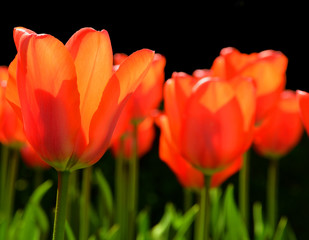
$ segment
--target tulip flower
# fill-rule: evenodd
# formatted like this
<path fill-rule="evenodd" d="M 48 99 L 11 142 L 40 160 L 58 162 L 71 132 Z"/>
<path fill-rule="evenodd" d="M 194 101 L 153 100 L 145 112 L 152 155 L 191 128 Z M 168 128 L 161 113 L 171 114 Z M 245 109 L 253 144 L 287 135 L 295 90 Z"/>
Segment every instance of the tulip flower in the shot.
<path fill-rule="evenodd" d="M 19 149 L 23 146 L 26 140 L 23 129 L 23 124 L 14 111 L 6 99 L 5 96 L 7 89 L 7 82 L 9 77 L 8 70 L 7 66 L 0 66 L 0 141 L 2 144 L 0 164 L 0 211 L 1 221 L 9 223 L 13 213 L 14 200 L 15 192 L 15 183 L 18 170 L 19 153 Z M 1 235 L 5 238 L 6 234 L 5 228 Z"/>
<path fill-rule="evenodd" d="M 242 78 L 236 80 L 232 83 L 211 77 L 202 79 L 198 81 L 190 76 L 181 74 L 173 74 L 172 78 L 166 82 L 164 91 L 165 109 L 172 137 L 177 147 L 184 158 L 194 166 L 205 172 L 215 172 L 225 168 L 247 150 L 251 143 L 253 132 L 255 97 L 255 90 L 253 84 L 246 79 Z"/>
<path fill-rule="evenodd" d="M 113 135 L 111 147 L 113 152 L 116 157 L 116 202 L 117 216 L 116 221 L 121 226 L 120 231 L 120 238 L 134 239 L 134 226 L 136 210 L 138 196 L 137 192 L 138 186 L 138 159 L 150 150 L 155 137 L 155 130 L 152 117 L 152 113 L 159 105 L 162 99 L 162 91 L 164 79 L 164 69 L 166 61 L 164 56 L 155 53 L 154 58 L 146 75 L 132 96 L 127 102 L 120 117 Z M 117 70 L 119 65 L 128 58 L 126 54 L 114 54 L 114 69 Z M 129 218 L 124 217 L 125 214 L 131 217 Z M 127 228 L 129 233 L 124 232 Z M 129 176 L 126 178 L 122 177 L 125 175 Z M 126 223 L 123 219 L 127 219 Z M 126 189 L 124 186 L 128 186 Z"/>
<path fill-rule="evenodd" d="M 153 119 L 154 118 L 150 117 L 145 118 L 142 122 L 138 124 L 137 129 L 137 156 L 140 157 L 147 153 L 151 148 L 152 146 L 153 141 L 155 137 L 155 129 L 153 123 Z M 121 153 L 126 160 L 130 160 L 133 154 L 133 144 L 134 146 L 133 139 L 133 135 L 134 127 L 130 124 L 128 124 L 125 132 L 120 138 L 116 140 L 112 143 L 111 148 L 114 154 L 117 155 Z"/>
<path fill-rule="evenodd" d="M 136 52 L 129 56 L 119 67 L 117 71 L 113 73 L 113 58 L 111 45 L 108 33 L 104 30 L 100 32 L 90 28 L 84 28 L 75 33 L 65 45 L 51 35 L 45 34 L 37 34 L 25 28 L 14 28 L 14 38 L 18 54 L 12 64 L 16 71 L 16 79 L 12 76 L 9 81 L 7 98 L 22 116 L 26 136 L 29 142 L 44 160 L 59 171 L 70 171 L 92 165 L 100 159 L 108 147 L 118 118 L 127 100 L 137 87 L 146 73 L 152 61 L 153 52 L 145 49 Z"/>
<path fill-rule="evenodd" d="M 268 115 L 275 107 L 280 97 L 280 95 L 285 86 L 286 79 L 285 74 L 288 60 L 285 55 L 280 52 L 271 50 L 262 51 L 260 53 L 244 54 L 233 48 L 225 48 L 221 50 L 220 56 L 216 58 L 211 68 L 212 76 L 218 76 L 227 80 L 234 79 L 232 78 L 241 76 L 246 77 L 251 77 L 255 83 L 257 91 L 256 122 L 260 121 Z"/>
<path fill-rule="evenodd" d="M 309 93 L 306 93 L 308 92 L 298 90 L 297 93 L 297 97 L 299 106 L 300 116 L 302 120 L 303 124 L 308 135 L 309 135 Z"/>
<path fill-rule="evenodd" d="M 19 119 L 14 111 L 6 99 L 5 96 L 7 88 L 8 74 L 8 68 L 3 66 L 0 69 L 0 79 L 1 83 L 0 90 L 0 141 L 4 144 L 8 146 L 16 146 L 18 147 L 24 144 L 25 140 L 25 137 L 21 120 Z"/>
<path fill-rule="evenodd" d="M 133 128 L 132 123 L 138 123 L 137 130 L 137 155 L 140 157 L 149 151 L 155 136 L 155 131 L 151 117 L 153 111 L 158 108 L 162 98 L 162 91 L 164 79 L 164 69 L 166 61 L 164 56 L 156 53 L 148 72 L 130 99 L 129 99 L 124 108 L 117 124 L 112 140 L 112 149 L 115 155 L 119 155 L 121 142 L 123 140 L 125 148 L 123 153 L 126 159 L 130 159 L 132 156 L 132 146 Z M 115 54 L 114 59 L 115 69 L 128 57 L 124 54 Z"/>
<path fill-rule="evenodd" d="M 205 175 L 204 182 L 205 187 L 201 194 L 202 203 L 201 207 L 200 224 L 198 234 L 200 238 L 208 237 L 209 216 L 204 216 L 204 212 L 209 212 L 209 190 L 211 182 L 211 176 L 215 173 L 223 170 L 233 165 L 249 147 L 252 140 L 255 115 L 255 88 L 252 82 L 248 79 L 243 77 L 235 78 L 230 81 L 226 81 L 217 77 L 208 77 L 200 79 L 183 73 L 174 73 L 171 78 L 165 83 L 164 90 L 165 112 L 167 120 L 166 127 L 169 130 L 164 133 L 168 136 L 167 132 L 170 131 L 170 141 L 172 148 L 166 148 L 166 153 L 160 151 L 161 157 L 170 154 L 168 151 L 175 149 L 186 161 Z"/>
<path fill-rule="evenodd" d="M 257 126 L 254 138 L 254 146 L 258 153 L 268 158 L 269 160 L 267 188 L 267 215 L 270 228 L 272 234 L 274 233 L 277 222 L 277 202 L 278 180 L 278 160 L 294 148 L 300 140 L 303 130 L 301 119 L 300 120 L 298 101 L 295 92 L 289 90 L 285 90 L 280 95 L 280 99 L 275 108 L 261 124 Z"/>
<path fill-rule="evenodd" d="M 292 149 L 297 145 L 302 135 L 303 129 L 301 119 L 300 119 L 298 102 L 294 91 L 286 90 L 281 93 L 279 102 L 276 107 L 268 117 L 259 125 L 256 128 L 254 139 L 254 146 L 258 153 L 264 156 L 272 158 L 272 157 L 279 158 L 285 155 Z"/>
<path fill-rule="evenodd" d="M 168 120 L 166 115 L 162 114 L 158 119 L 158 125 L 161 129 L 161 133 L 159 143 L 159 155 L 160 159 L 166 163 L 176 175 L 179 181 L 183 187 L 193 189 L 202 189 L 204 185 L 204 180 L 203 173 L 195 168 L 183 158 L 177 149 L 174 142 L 171 138 L 171 134 L 170 129 L 168 125 Z M 234 174 L 239 171 L 242 165 L 242 157 L 238 158 L 232 164 L 223 170 L 215 173 L 211 179 L 211 187 L 217 187 L 221 185 L 224 181 Z"/>
<path fill-rule="evenodd" d="M 46 34 L 39 34 L 24 28 L 14 28 L 14 39 L 17 50 L 17 56 L 11 64 L 7 96 L 17 114 L 22 117 L 25 134 L 30 144 L 41 157 L 45 161 L 57 170 L 59 179 L 53 239 L 64 239 L 64 226 L 69 172 L 74 170 L 91 166 L 99 160 L 110 145 L 111 138 L 118 119 L 127 101 L 148 71 L 154 55 L 153 51 L 145 49 L 134 52 L 120 65 L 117 71 L 113 71 L 113 54 L 109 36 L 106 30 L 99 31 L 89 28 L 84 28 L 76 32 L 65 45 L 53 36 Z"/>

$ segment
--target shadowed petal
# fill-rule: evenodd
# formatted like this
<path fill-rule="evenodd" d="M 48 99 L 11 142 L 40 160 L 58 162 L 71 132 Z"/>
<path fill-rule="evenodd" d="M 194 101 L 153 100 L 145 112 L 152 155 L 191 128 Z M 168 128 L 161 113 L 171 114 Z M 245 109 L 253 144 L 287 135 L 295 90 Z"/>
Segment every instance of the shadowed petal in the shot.
<path fill-rule="evenodd" d="M 77 89 L 75 68 L 70 54 L 62 43 L 50 35 L 39 35 L 33 34 L 23 37 L 19 44 L 18 60 L 17 67 L 17 82 L 25 133 L 29 141 L 33 147 L 41 156 L 45 160 L 58 170 L 65 170 L 67 163 L 74 153 L 76 141 L 76 137 L 80 129 L 79 95 Z"/>

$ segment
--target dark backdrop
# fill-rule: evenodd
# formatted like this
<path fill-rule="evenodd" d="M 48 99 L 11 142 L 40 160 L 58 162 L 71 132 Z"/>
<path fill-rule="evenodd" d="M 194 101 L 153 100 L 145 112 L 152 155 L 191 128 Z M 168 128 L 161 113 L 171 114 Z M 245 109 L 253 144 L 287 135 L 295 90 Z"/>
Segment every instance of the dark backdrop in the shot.
<path fill-rule="evenodd" d="M 65 21 L 48 21 L 44 22 L 39 19 L 34 23 L 29 23 L 30 17 L 14 23 L 1 23 L 0 65 L 8 65 L 16 53 L 12 37 L 12 31 L 14 26 L 23 26 L 31 29 L 39 33 L 47 33 L 53 35 L 65 43 L 73 33 L 83 27 L 89 26 L 98 30 L 105 29 L 109 32 L 114 52 L 123 52 L 129 54 L 136 50 L 143 48 L 149 48 L 164 55 L 167 59 L 166 72 L 166 79 L 170 77 L 173 71 L 183 71 L 191 74 L 197 68 L 210 68 L 213 60 L 219 53 L 222 48 L 230 46 L 234 47 L 245 53 L 257 52 L 269 49 L 281 51 L 288 57 L 289 61 L 287 73 L 287 88 L 295 90 L 300 89 L 309 91 L 308 80 L 308 47 L 309 39 L 306 18 L 301 11 L 293 11 L 288 8 L 283 12 L 275 5 L 270 8 L 266 5 L 261 12 L 257 5 L 251 4 L 246 1 L 230 1 L 223 10 L 219 8 L 202 10 L 194 8 L 180 12 L 172 11 L 172 15 L 160 12 L 156 12 L 152 17 L 155 22 L 149 23 L 142 19 L 133 23 L 126 20 L 116 21 L 112 18 L 107 21 L 100 20 L 78 23 L 69 23 Z M 309 231 L 307 227 L 309 223 L 309 176 L 308 172 L 309 164 L 309 142 L 305 133 L 302 141 L 291 153 L 281 160 L 280 167 L 279 214 L 288 216 L 291 225 L 300 239 L 309 239 Z M 153 149 L 141 161 L 140 190 L 140 208 L 150 207 L 154 224 L 161 217 L 164 209 L 164 204 L 170 201 L 175 203 L 180 209 L 182 205 L 182 190 L 171 171 L 158 158 L 157 150 L 158 146 L 158 139 L 156 139 Z M 252 150 L 251 157 L 251 190 L 250 199 L 251 203 L 258 201 L 265 203 L 265 185 L 267 161 L 259 157 Z M 109 181 L 113 185 L 114 162 L 109 151 L 98 164 L 103 170 Z M 31 178 L 31 174 L 24 170 L 21 174 L 25 178 Z M 53 193 L 45 201 L 54 204 Z M 167 21 L 158 22 L 162 18 L 161 14 L 170 19 Z M 237 175 L 230 180 L 237 185 Z M 57 180 L 53 170 L 49 176 Z M 196 20 L 191 17 L 192 13 L 198 15 Z M 20 200 L 22 205 L 24 200 Z"/>

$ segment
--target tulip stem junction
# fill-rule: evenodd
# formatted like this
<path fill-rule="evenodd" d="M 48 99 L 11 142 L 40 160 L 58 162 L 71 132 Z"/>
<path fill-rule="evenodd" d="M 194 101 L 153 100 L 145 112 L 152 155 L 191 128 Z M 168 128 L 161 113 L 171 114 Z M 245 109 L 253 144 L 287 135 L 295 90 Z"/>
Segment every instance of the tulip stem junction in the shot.
<path fill-rule="evenodd" d="M 68 194 L 68 189 L 70 172 L 68 171 L 59 171 L 58 174 L 58 185 L 57 196 L 55 214 L 54 224 L 53 235 L 53 240 L 63 240 L 64 238 L 65 225 L 66 215 L 67 198 Z"/>

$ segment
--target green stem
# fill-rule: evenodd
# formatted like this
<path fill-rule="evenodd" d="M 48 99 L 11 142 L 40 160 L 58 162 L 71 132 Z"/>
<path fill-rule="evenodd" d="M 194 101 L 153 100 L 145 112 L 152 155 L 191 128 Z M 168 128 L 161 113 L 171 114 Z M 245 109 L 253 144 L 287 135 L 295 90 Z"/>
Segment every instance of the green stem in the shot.
<path fill-rule="evenodd" d="M 267 189 L 267 213 L 268 221 L 271 231 L 272 235 L 274 233 L 277 222 L 277 187 L 278 181 L 277 183 L 278 177 L 278 159 L 270 159 L 269 162 L 268 170 Z"/>
<path fill-rule="evenodd" d="M 89 217 L 90 199 L 91 185 L 92 167 L 90 167 L 83 169 L 82 178 L 81 203 L 80 210 L 80 215 L 79 234 L 79 238 L 80 240 L 84 240 L 88 239 L 89 227 Z"/>
<path fill-rule="evenodd" d="M 204 182 L 206 195 L 205 193 L 206 200 L 205 198 L 205 213 L 206 211 L 205 222 L 204 239 L 207 240 L 211 237 L 209 237 L 210 233 L 210 222 L 211 214 L 210 209 L 211 211 L 210 194 L 210 190 L 211 176 L 209 175 L 205 175 Z"/>
<path fill-rule="evenodd" d="M 128 214 L 129 220 L 128 224 L 129 228 L 128 230 L 129 234 L 128 239 L 131 240 L 136 239 L 134 238 L 135 232 L 136 215 L 138 200 L 138 178 L 139 172 L 138 167 L 139 161 L 137 151 L 138 146 L 137 145 L 137 133 L 138 123 L 133 122 L 133 141 L 132 152 L 132 156 L 129 162 L 129 180 L 130 186 L 128 204 L 129 202 L 128 210 Z"/>
<path fill-rule="evenodd" d="M 0 171 L 0 213 L 0 220 L 6 214 L 4 214 L 6 207 L 5 205 L 6 199 L 7 194 L 6 193 L 7 180 L 8 164 L 9 158 L 8 160 L 9 153 L 9 149 L 7 146 L 3 145 L 2 146 L 1 150 Z"/>
<path fill-rule="evenodd" d="M 19 152 L 18 150 L 14 150 L 12 158 L 10 162 L 10 164 L 8 174 L 8 190 L 6 194 L 7 194 L 7 202 L 6 206 L 7 210 L 7 218 L 10 223 L 11 218 L 12 218 L 14 202 L 15 192 L 15 185 L 18 167 L 19 156 Z"/>
<path fill-rule="evenodd" d="M 119 231 L 120 233 L 120 239 L 124 239 L 126 235 L 127 230 L 127 212 L 128 214 L 127 205 L 128 207 L 127 200 L 127 174 L 126 163 L 125 161 L 123 151 L 124 153 L 124 140 L 122 137 L 120 140 L 120 151 L 117 156 L 116 161 L 116 172 L 115 176 L 116 176 L 115 182 L 116 190 L 115 188 L 116 196 L 116 222 L 120 227 Z"/>
<path fill-rule="evenodd" d="M 210 236 L 210 219 L 211 215 L 210 210 L 211 210 L 210 201 L 210 189 L 211 175 L 204 175 L 204 187 L 202 191 L 201 190 L 200 206 L 200 210 L 198 222 L 198 228 L 196 240 L 206 240 L 210 239 L 209 234 Z"/>
<path fill-rule="evenodd" d="M 249 220 L 249 170 L 250 172 L 249 163 L 250 159 L 249 158 L 249 149 L 243 156 L 243 165 L 241 171 L 240 169 L 239 178 L 239 205 L 240 213 L 244 222 L 246 227 L 248 228 Z"/>
<path fill-rule="evenodd" d="M 69 178 L 70 172 L 66 171 L 59 171 L 58 174 L 58 185 L 57 196 L 55 214 L 54 224 L 53 235 L 53 240 L 63 240 L 64 238 L 65 223 L 66 217 L 66 209 L 68 192 Z"/>

